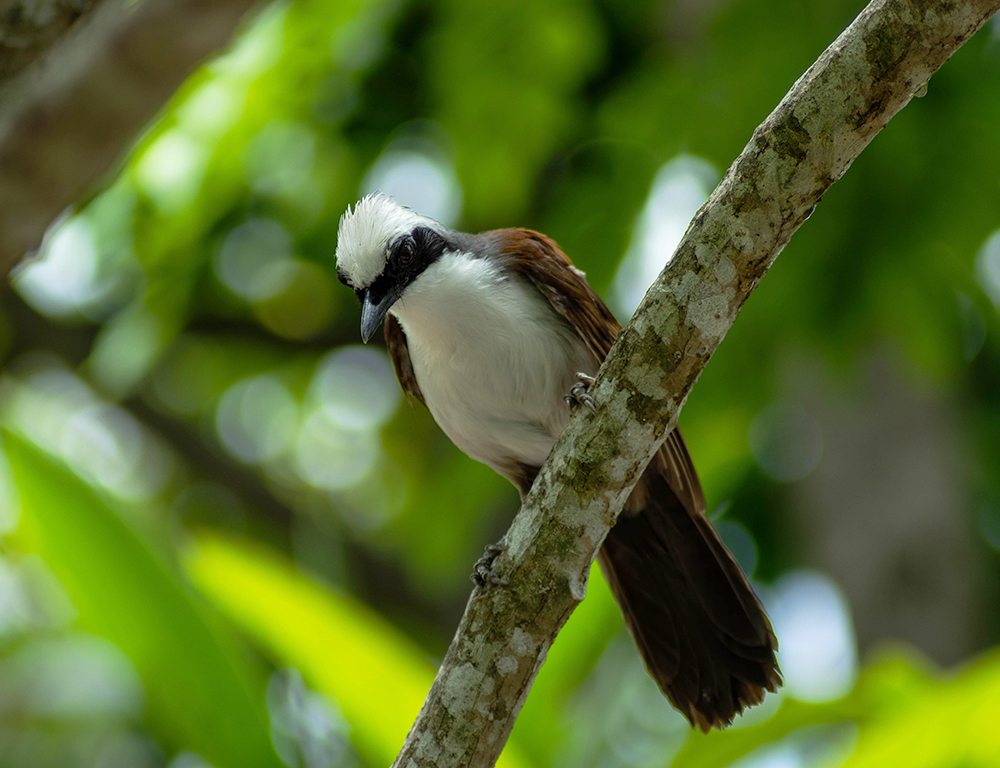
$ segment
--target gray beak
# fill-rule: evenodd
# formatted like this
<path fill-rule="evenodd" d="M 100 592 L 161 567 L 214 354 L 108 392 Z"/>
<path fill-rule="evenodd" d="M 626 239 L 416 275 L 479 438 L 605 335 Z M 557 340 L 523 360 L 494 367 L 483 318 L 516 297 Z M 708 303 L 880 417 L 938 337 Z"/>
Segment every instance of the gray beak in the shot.
<path fill-rule="evenodd" d="M 372 302 L 367 292 L 362 303 L 361 334 L 363 342 L 367 343 L 374 334 L 389 309 L 398 300 L 398 293 L 394 290 L 388 293 L 377 303 Z"/>

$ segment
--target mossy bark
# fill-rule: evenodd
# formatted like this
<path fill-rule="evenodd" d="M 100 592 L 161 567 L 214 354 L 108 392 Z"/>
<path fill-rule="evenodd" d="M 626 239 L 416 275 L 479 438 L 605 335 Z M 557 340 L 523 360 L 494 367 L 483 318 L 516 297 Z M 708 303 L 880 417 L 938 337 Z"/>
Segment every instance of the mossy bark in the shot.
<path fill-rule="evenodd" d="M 494 566 L 509 585 L 475 591 L 426 701 L 395 764 L 399 768 L 492 766 L 499 755 L 521 706 L 555 636 L 584 594 L 590 565 L 633 486 L 674 423 L 688 393 L 764 273 L 830 187 L 891 118 L 925 87 L 932 74 L 999 9 L 1000 0 L 949 2 L 879 0 L 873 1 L 800 79 L 760 127 L 694 219 L 670 263 L 653 284 L 627 328 L 620 335 L 590 391 L 599 405 L 595 416 L 580 408 L 552 451 L 506 538 L 507 547 Z"/>

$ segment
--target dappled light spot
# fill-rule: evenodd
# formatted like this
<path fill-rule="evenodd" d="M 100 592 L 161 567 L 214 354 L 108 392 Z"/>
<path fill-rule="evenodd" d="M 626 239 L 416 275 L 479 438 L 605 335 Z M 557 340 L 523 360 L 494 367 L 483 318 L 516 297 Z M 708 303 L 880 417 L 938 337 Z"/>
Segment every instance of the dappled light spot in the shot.
<path fill-rule="evenodd" d="M 266 299 L 253 303 L 254 313 L 263 326 L 276 335 L 287 339 L 306 340 L 316 336 L 327 330 L 333 317 L 333 305 L 339 298 L 328 271 L 312 261 L 292 260 L 282 264 L 283 277 L 287 282 L 281 291 Z"/>
<path fill-rule="evenodd" d="M 188 131 L 210 140 L 213 140 L 232 126 L 238 119 L 247 99 L 246 89 L 220 79 L 214 79 L 206 82 L 197 89 L 177 108 L 176 116 Z"/>
<path fill-rule="evenodd" d="M 141 282 L 142 272 L 135 256 L 131 233 L 116 229 L 117 225 L 130 221 L 135 212 L 137 197 L 130 184 L 119 180 L 83 211 L 68 209 L 48 227 L 37 253 L 29 256 L 12 274 L 11 282 L 14 288 L 29 305 L 43 315 L 60 320 L 104 322 L 132 298 Z"/>
<path fill-rule="evenodd" d="M 976 260 L 976 271 L 983 290 L 992 301 L 997 309 L 1000 310 L 1000 229 L 987 239 L 979 251 Z"/>
<path fill-rule="evenodd" d="M 391 144 L 367 172 L 362 183 L 361 194 L 379 191 L 392 197 L 399 203 L 448 226 L 456 226 L 462 211 L 462 190 L 452 162 L 446 159 L 447 154 L 440 146 L 447 138 L 442 138 L 440 129 L 428 123 L 419 123 L 404 131 L 404 136 Z"/>
<path fill-rule="evenodd" d="M 258 194 L 280 196 L 293 194 L 306 183 L 315 164 L 316 137 L 312 130 L 303 123 L 285 120 L 272 120 L 266 124 L 247 146 L 245 160 L 247 180 Z"/>
<path fill-rule="evenodd" d="M 374 474 L 364 482 L 355 485 L 347 491 L 336 495 L 336 511 L 358 536 L 364 537 L 381 529 L 400 514 L 412 488 L 412 481 L 406 468 L 395 462 L 383 450 Z"/>
<path fill-rule="evenodd" d="M 144 706 L 144 693 L 137 673 L 129 658 L 116 646 L 100 637 L 78 634 L 71 634 L 56 638 L 36 640 L 5 660 L 0 675 L 10 689 L 16 691 L 26 713 L 38 716 L 94 719 L 119 716 L 139 716 Z"/>
<path fill-rule="evenodd" d="M 350 727 L 332 699 L 307 687 L 300 672 L 293 667 L 274 672 L 267 685 L 267 707 L 270 718 L 272 736 L 276 749 L 286 765 L 322 768 L 354 764 L 356 757 L 349 740 Z"/>
<path fill-rule="evenodd" d="M 18 374 L 7 379 L 2 407 L 6 420 L 46 449 L 61 456 L 80 475 L 126 500 L 136 501 L 152 499 L 164 489 L 176 470 L 174 456 L 126 410 L 103 400 L 81 379 L 52 358 L 37 357 L 20 361 Z"/>
<path fill-rule="evenodd" d="M 76 216 L 55 225 L 47 235 L 41 254 L 23 267 L 13 279 L 13 285 L 26 301 L 39 311 L 49 316 L 64 317 L 80 313 L 86 305 L 99 298 L 106 288 L 100 281 L 98 273 L 98 256 L 92 231 L 85 219 Z"/>
<path fill-rule="evenodd" d="M 100 746 L 95 763 L 100 768 L 159 768 L 162 764 L 162 755 L 160 747 L 147 738 L 137 734 L 124 732 L 109 734 L 105 742 Z"/>
<path fill-rule="evenodd" d="M 164 215 L 179 214 L 193 203 L 200 190 L 210 157 L 210 147 L 178 128 L 165 132 L 150 145 L 135 164 L 134 174 L 137 185 L 154 203 Z"/>
<path fill-rule="evenodd" d="M 806 768 L 807 764 L 796 745 L 780 742 L 777 744 L 767 745 L 754 751 L 749 755 L 733 764 L 730 768 Z"/>
<path fill-rule="evenodd" d="M 318 367 L 310 391 L 331 422 L 347 429 L 360 430 L 378 430 L 393 416 L 401 401 L 401 394 L 390 364 L 384 354 L 362 346 L 352 346 L 339 349 L 323 358 Z"/>
<path fill-rule="evenodd" d="M 97 383 L 107 391 L 122 397 L 132 391 L 146 375 L 155 363 L 161 349 L 163 336 L 160 319 L 140 305 L 136 305 L 119 313 L 104 325 L 95 343 L 88 362 L 90 371 Z"/>
<path fill-rule="evenodd" d="M 840 766 L 854 750 L 858 737 L 858 727 L 852 723 L 841 723 L 834 725 L 810 726 L 797 729 L 778 741 L 757 748 L 741 759 L 731 764 L 730 768 L 811 768 L 815 766 Z"/>
<path fill-rule="evenodd" d="M 726 546 L 736 559 L 745 575 L 749 578 L 753 576 L 758 560 L 757 545 L 752 535 L 742 523 L 731 519 L 714 520 L 713 524 Z"/>
<path fill-rule="evenodd" d="M 150 439 L 138 422 L 124 409 L 108 404 L 97 403 L 77 409 L 68 420 L 61 439 L 61 452 L 75 467 L 86 468 L 86 474 L 124 499 L 139 501 L 153 497 L 163 490 L 174 469 L 173 458 L 166 450 Z"/>
<path fill-rule="evenodd" d="M 233 229 L 226 237 L 216 251 L 213 261 L 216 273 L 222 283 L 236 294 L 247 300 L 258 301 L 273 297 L 286 289 L 294 277 L 291 239 L 285 228 L 273 220 L 257 218 L 249 220 Z"/>
<path fill-rule="evenodd" d="M 688 723 L 670 705 L 649 676 L 623 627 L 617 637 L 609 643 L 576 695 L 568 713 L 572 737 L 565 740 L 556 765 L 597 767 L 602 766 L 635 766 L 668 765 L 672 756 L 680 749 L 691 733 Z"/>
<path fill-rule="evenodd" d="M 6 380 L 3 404 L 4 415 L 18 427 L 23 419 L 28 434 L 41 445 L 51 449 L 58 446 L 65 423 L 76 410 L 95 401 L 87 385 L 63 367 L 58 359 L 45 355 L 35 355 L 17 360 L 19 365 L 14 367 L 14 376 Z"/>
<path fill-rule="evenodd" d="M 169 763 L 168 768 L 216 768 L 198 754 L 188 751 L 184 751 L 180 753 Z"/>
<path fill-rule="evenodd" d="M 32 606 L 14 563 L 4 555 L 0 553 L 0 641 L 6 641 L 11 637 L 24 632 L 31 624 Z"/>
<path fill-rule="evenodd" d="M 778 403 L 767 407 L 754 419 L 749 431 L 749 440 L 751 451 L 758 465 L 769 477 L 781 482 L 793 482 L 803 479 L 813 472 L 820 462 L 823 452 L 823 436 L 822 429 L 817 419 L 798 406 Z"/>
<path fill-rule="evenodd" d="M 239 381 L 227 390 L 220 400 L 216 414 L 216 429 L 221 442 L 231 454 L 248 463 L 260 463 L 276 459 L 286 451 L 293 441 L 298 419 L 298 404 L 277 376 L 266 374 Z"/>
<path fill-rule="evenodd" d="M 780 578 L 764 601 L 771 617 L 775 632 L 780 639 L 778 657 L 784 679 L 784 690 L 787 695 L 803 701 L 816 702 L 830 701 L 846 695 L 854 685 L 858 672 L 856 643 L 848 602 L 839 588 L 828 576 L 812 571 L 793 571 Z"/>
<path fill-rule="evenodd" d="M 0 642 L 10 642 L 27 633 L 34 631 L 50 632 L 67 628 L 78 615 L 62 585 L 46 563 L 36 554 L 10 553 L 0 554 Z M 4 695 L 0 691 L 0 701 L 4 701 Z"/>
<path fill-rule="evenodd" d="M 279 62 L 284 49 L 285 25 L 288 14 L 288 6 L 280 4 L 270 4 L 260 9 L 254 22 L 240 36 L 238 43 L 212 61 L 207 68 L 216 75 L 230 75 L 247 81 L 266 73 Z"/>
<path fill-rule="evenodd" d="M 707 160 L 691 155 L 682 154 L 677 156 L 662 166 L 655 177 L 647 199 L 633 227 L 631 243 L 611 286 L 611 301 L 615 310 L 624 318 L 632 315 L 651 284 L 669 261 L 696 211 L 707 199 L 718 180 L 718 171 Z"/>
<path fill-rule="evenodd" d="M 368 431 L 344 428 L 339 424 L 332 422 L 324 410 L 317 410 L 308 416 L 299 434 L 296 448 L 295 459 L 298 472 L 304 481 L 324 490 L 345 490 L 361 482 L 374 470 L 381 452 L 377 434 Z"/>

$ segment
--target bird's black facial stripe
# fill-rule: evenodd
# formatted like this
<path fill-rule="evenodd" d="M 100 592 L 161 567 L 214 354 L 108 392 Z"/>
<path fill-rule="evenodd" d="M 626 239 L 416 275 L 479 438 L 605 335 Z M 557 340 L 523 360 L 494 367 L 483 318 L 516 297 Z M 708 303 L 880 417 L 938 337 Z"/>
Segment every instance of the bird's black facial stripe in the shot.
<path fill-rule="evenodd" d="M 391 291 L 395 290 L 398 296 L 429 266 L 436 261 L 447 248 L 448 244 L 444 237 L 429 228 L 419 227 L 412 232 L 398 239 L 390 247 L 390 255 L 382 272 L 368 287 L 367 294 L 371 302 L 378 303 Z"/>
<path fill-rule="evenodd" d="M 339 268 L 337 270 L 337 277 L 340 282 L 354 291 L 359 301 L 359 302 L 364 300 L 365 291 L 362 289 L 354 287 L 352 283 L 351 283 L 343 269 Z"/>

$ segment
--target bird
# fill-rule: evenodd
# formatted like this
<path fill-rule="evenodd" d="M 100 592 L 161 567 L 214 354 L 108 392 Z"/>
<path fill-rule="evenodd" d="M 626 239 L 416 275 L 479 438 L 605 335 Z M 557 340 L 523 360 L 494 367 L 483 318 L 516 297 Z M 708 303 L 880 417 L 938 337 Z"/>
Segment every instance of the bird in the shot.
<path fill-rule="evenodd" d="M 386 347 L 403 392 L 426 406 L 442 430 L 460 450 L 512 482 L 523 499 L 576 406 L 596 407 L 587 389 L 621 329 L 620 323 L 553 239 L 531 229 L 509 228 L 470 234 L 455 231 L 377 192 L 348 207 L 339 223 L 335 253 L 338 279 L 354 291 L 361 305 L 361 339 L 367 344 L 383 321 Z M 674 428 L 651 461 L 603 543 L 597 558 L 647 669 L 668 700 L 696 727 L 705 732 L 731 724 L 735 716 L 781 686 L 775 634 L 763 607 L 737 563 L 707 518 L 704 493 L 679 429 Z M 479 584 L 493 580 L 488 558 L 476 565 Z M 491 557 L 503 547 L 486 548 Z"/>

